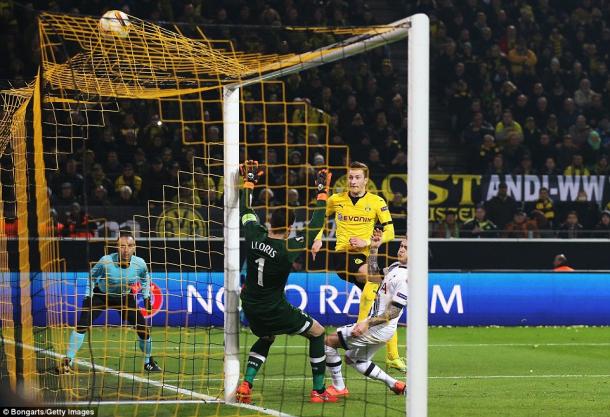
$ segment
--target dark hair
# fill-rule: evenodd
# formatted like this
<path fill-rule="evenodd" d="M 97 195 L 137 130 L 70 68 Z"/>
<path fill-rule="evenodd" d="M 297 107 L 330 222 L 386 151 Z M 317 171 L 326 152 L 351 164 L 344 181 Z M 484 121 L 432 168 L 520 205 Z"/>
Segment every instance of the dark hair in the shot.
<path fill-rule="evenodd" d="M 279 209 L 275 209 L 272 213 L 270 221 L 271 228 L 274 233 L 282 233 L 286 232 L 295 221 L 295 215 L 293 209 L 280 208 Z"/>
<path fill-rule="evenodd" d="M 118 239 L 125 237 L 130 237 L 135 240 L 135 239 L 131 230 L 120 230 L 119 232 Z"/>
<path fill-rule="evenodd" d="M 351 163 L 349 167 L 350 170 L 363 170 L 364 174 L 364 175 L 367 179 L 369 176 L 369 170 L 367 165 L 361 162 L 355 161 Z"/>

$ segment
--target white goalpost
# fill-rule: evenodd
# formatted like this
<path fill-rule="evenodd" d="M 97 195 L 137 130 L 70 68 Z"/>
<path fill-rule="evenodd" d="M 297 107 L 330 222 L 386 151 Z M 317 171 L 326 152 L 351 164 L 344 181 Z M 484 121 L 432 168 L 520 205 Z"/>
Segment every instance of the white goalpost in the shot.
<path fill-rule="evenodd" d="M 224 365 L 224 396 L 226 402 L 235 402 L 235 391 L 239 383 L 240 372 L 239 351 L 239 317 L 240 263 L 239 253 L 240 245 L 239 200 L 238 180 L 239 176 L 239 103 L 240 89 L 236 88 L 224 87 L 223 96 L 224 157 L 223 170 L 225 174 L 224 203 L 224 290 L 225 304 L 224 327 L 225 350 Z"/>
<path fill-rule="evenodd" d="M 418 14 L 390 24 L 396 29 L 361 40 L 357 36 L 345 41 L 346 46 L 328 53 L 328 48 L 321 48 L 319 57 L 226 86 L 223 92 L 224 160 L 224 239 L 224 294 L 225 300 L 224 337 L 225 341 L 224 380 L 224 398 L 226 402 L 234 402 L 240 374 L 239 351 L 239 229 L 238 173 L 239 155 L 240 88 L 266 80 L 270 80 L 349 57 L 408 37 L 408 198 L 409 286 L 407 345 L 408 375 L 407 416 L 412 417 L 425 417 L 427 413 L 428 367 L 428 162 L 429 146 L 428 142 L 429 100 L 429 20 L 426 15 Z"/>
<path fill-rule="evenodd" d="M 407 389 L 407 416 L 412 417 L 425 417 L 427 413 L 428 373 L 428 183 L 429 133 L 429 19 L 425 14 L 413 15 L 408 42 L 408 205 L 408 260 L 409 280 L 408 284 L 407 353 L 408 372 Z"/>

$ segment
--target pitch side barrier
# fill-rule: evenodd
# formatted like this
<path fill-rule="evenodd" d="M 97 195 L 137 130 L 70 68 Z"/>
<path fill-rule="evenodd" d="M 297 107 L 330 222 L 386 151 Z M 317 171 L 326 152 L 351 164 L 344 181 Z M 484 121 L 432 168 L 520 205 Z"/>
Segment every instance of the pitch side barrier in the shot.
<path fill-rule="evenodd" d="M 431 325 L 472 326 L 496 325 L 509 326 L 566 325 L 610 325 L 610 272 L 577 272 L 569 273 L 509 271 L 479 272 L 446 271 L 429 273 L 429 320 Z M 222 326 L 224 307 L 223 273 L 217 272 L 205 273 L 171 273 L 153 273 L 153 312 L 150 317 L 154 326 Z M 306 311 L 323 324 L 335 326 L 353 322 L 357 314 L 360 292 L 358 288 L 339 279 L 335 274 L 315 273 L 292 273 L 285 291 L 290 302 Z M 88 278 L 88 272 L 71 272 L 62 274 L 50 274 L 32 273 L 32 291 L 34 323 L 38 326 L 46 325 L 45 291 L 42 280 L 47 280 L 45 287 L 49 296 L 61 298 L 66 322 L 72 325 L 76 317 L 75 306 L 80 306 Z M 107 324 L 120 325 L 118 312 L 110 311 Z M 106 318 L 102 315 L 97 324 L 106 324 Z M 407 323 L 404 314 L 400 323 Z"/>
<path fill-rule="evenodd" d="M 469 271 L 494 270 L 551 270 L 554 256 L 560 253 L 565 254 L 573 267 L 578 270 L 610 270 L 610 240 L 606 239 L 434 239 L 429 240 L 430 255 L 429 266 L 430 270 L 465 270 Z M 177 239 L 137 239 L 137 254 L 148 262 L 153 261 L 151 269 L 156 272 L 164 270 L 170 272 L 189 271 L 189 265 L 195 265 L 219 272 L 223 270 L 223 258 L 219 256 L 209 256 L 209 250 L 219 253 L 223 253 L 223 239 L 189 241 L 189 246 L 197 250 L 191 251 L 184 251 L 178 256 L 181 241 Z M 91 267 L 90 262 L 95 261 L 108 251 L 112 251 L 115 238 L 108 241 L 100 239 L 61 239 L 60 244 L 60 256 L 66 260 L 66 270 L 71 271 L 86 271 Z M 325 265 L 325 254 L 322 252 L 313 263 L 310 256 L 308 263 L 304 267 L 313 272 L 322 272 Z M 388 254 L 395 254 L 398 248 L 399 240 L 389 243 L 387 250 Z M 245 246 L 242 241 L 240 253 L 242 260 L 245 255 Z M 83 256 L 86 251 L 88 245 L 89 258 Z"/>

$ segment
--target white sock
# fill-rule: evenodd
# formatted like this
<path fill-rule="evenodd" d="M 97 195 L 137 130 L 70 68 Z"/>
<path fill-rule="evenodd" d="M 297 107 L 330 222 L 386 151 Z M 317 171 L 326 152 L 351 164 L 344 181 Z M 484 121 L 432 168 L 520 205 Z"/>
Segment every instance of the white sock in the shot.
<path fill-rule="evenodd" d="M 345 389 L 345 385 L 344 380 L 342 374 L 342 363 L 341 358 L 337 350 L 329 346 L 325 346 L 326 358 L 326 365 L 330 373 L 331 378 L 333 382 L 334 387 L 339 390 Z"/>
<path fill-rule="evenodd" d="M 389 388 L 393 387 L 396 382 L 396 380 L 385 372 L 371 361 L 364 362 L 360 362 L 351 364 L 358 372 L 367 377 L 384 382 Z"/>

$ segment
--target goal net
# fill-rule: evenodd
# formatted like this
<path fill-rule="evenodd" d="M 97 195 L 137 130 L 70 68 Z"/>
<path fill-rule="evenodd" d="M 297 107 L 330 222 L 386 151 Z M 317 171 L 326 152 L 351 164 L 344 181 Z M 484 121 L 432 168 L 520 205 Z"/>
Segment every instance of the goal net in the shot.
<path fill-rule="evenodd" d="M 370 67 L 390 64 L 387 46 L 406 37 L 412 29 L 413 19 L 372 27 L 329 28 L 325 27 L 233 28 L 173 24 L 161 26 L 119 13 L 109 26 L 97 18 L 44 13 L 39 16 L 41 65 L 38 77 L 29 86 L 2 90 L 3 109 L 0 131 L 2 174 L 0 245 L 0 315 L 2 322 L 1 379 L 33 402 L 99 407 L 100 415 L 308 415 L 311 383 L 307 338 L 278 336 L 256 380 L 251 405 L 235 402 L 235 391 L 244 373 L 250 348 L 256 340 L 238 306 L 245 249 L 240 233 L 238 164 L 249 158 L 262 162 L 264 176 L 254 191 L 252 206 L 263 225 L 273 210 L 293 210 L 296 216 L 294 233 L 306 232 L 315 206 L 317 170 L 326 168 L 333 172 L 333 193 L 344 191 L 349 163 L 376 145 L 365 140 L 349 147 L 346 136 L 367 129 L 357 118 L 365 111 L 375 115 L 382 105 L 370 90 L 370 102 L 351 109 L 352 89 L 364 92 L 372 88 Z M 117 253 L 119 229 L 133 232 L 137 256 L 143 258 L 152 277 L 150 307 L 145 309 L 142 287 L 130 288 L 136 311 L 145 318 L 153 347 L 149 347 L 117 308 L 105 310 L 94 320 L 72 362 L 72 372 L 60 373 L 63 358 L 73 346 L 73 330 L 82 312 L 82 301 L 95 285 L 90 271 L 103 255 Z M 336 326 L 356 322 L 360 290 L 339 279 L 328 254 L 334 249 L 334 222 L 328 222 L 324 234 L 328 247 L 315 262 L 307 251 L 294 262 L 286 291 L 289 301 L 309 313 L 332 333 Z M 343 365 L 351 394 L 344 404 L 314 405 L 317 415 L 405 415 L 405 402 L 377 381 L 372 381 Z M 424 187 L 408 183 L 418 196 L 409 200 L 409 231 L 419 233 L 411 222 L 422 221 Z M 391 200 L 393 195 L 387 172 L 375 172 L 383 181 L 371 181 L 369 190 Z M 405 95 L 407 64 L 394 61 L 395 93 Z M 161 372 L 146 372 L 144 358 L 152 355 Z M 409 164 L 427 176 L 427 163 L 409 157 Z M 345 112 L 335 113 L 337 96 L 346 97 Z M 390 263 L 397 249 L 390 243 L 382 248 Z M 405 353 L 405 328 L 400 327 L 399 351 Z M 412 364 L 415 374 L 425 374 L 425 353 L 419 367 Z M 385 370 L 384 348 L 373 358 Z M 412 389 L 425 399 L 424 379 Z M 396 379 L 405 380 L 404 372 L 387 370 Z M 421 320 L 411 326 L 425 332 L 425 323 Z M 427 103 L 419 116 L 427 123 Z"/>

